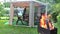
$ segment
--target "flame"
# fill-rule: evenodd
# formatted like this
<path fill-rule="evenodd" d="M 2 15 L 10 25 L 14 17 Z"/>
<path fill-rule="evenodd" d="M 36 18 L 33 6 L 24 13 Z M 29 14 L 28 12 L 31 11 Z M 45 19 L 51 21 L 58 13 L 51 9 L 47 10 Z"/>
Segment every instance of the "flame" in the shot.
<path fill-rule="evenodd" d="M 40 26 L 43 28 L 47 29 L 46 18 L 45 14 L 44 16 L 43 14 L 42 17 L 40 20 Z M 48 21 L 48 23 L 50 30 L 54 29 L 54 27 L 51 22 Z M 49 16 L 50 16 L 50 15 L 49 14 Z"/>

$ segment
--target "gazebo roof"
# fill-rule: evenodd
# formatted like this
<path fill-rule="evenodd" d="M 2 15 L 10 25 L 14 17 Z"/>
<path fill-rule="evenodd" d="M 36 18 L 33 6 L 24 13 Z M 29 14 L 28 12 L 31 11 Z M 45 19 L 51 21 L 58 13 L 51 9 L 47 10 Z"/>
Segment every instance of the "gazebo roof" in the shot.
<path fill-rule="evenodd" d="M 34 6 L 37 6 L 44 5 L 46 4 L 38 1 L 33 1 L 29 0 L 31 1 L 16 1 L 11 3 L 15 6 L 25 7 L 25 6 L 29 7 L 29 4 L 32 2 L 34 2 Z"/>

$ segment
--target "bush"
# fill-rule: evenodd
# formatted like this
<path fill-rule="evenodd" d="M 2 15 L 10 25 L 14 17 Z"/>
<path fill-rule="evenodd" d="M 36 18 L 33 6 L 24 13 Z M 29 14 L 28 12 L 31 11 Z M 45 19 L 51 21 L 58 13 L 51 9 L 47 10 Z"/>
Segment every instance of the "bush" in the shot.
<path fill-rule="evenodd" d="M 57 16 L 57 21 L 60 22 L 60 15 Z"/>
<path fill-rule="evenodd" d="M 54 22 L 55 24 L 57 21 L 58 12 L 54 12 L 52 15 L 52 19 Z"/>
<path fill-rule="evenodd" d="M 57 25 L 59 25 L 60 27 L 60 15 L 58 15 L 57 18 Z"/>

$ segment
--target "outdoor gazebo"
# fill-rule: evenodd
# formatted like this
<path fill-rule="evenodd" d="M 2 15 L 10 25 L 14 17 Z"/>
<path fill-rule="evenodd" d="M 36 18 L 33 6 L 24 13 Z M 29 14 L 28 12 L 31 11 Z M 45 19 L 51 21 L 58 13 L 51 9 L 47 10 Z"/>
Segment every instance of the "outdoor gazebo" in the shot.
<path fill-rule="evenodd" d="M 38 14 L 36 15 L 40 15 L 40 11 L 41 7 L 40 9 L 41 5 L 46 5 L 44 3 L 37 1 L 17 1 L 15 2 L 11 2 L 10 9 L 10 16 L 9 25 L 12 25 L 12 23 L 14 15 L 14 9 L 15 5 L 17 7 L 24 7 L 22 8 L 27 7 L 29 8 L 29 26 L 32 27 L 34 26 L 34 11 L 35 7 L 38 7 L 38 12 L 37 10 Z"/>

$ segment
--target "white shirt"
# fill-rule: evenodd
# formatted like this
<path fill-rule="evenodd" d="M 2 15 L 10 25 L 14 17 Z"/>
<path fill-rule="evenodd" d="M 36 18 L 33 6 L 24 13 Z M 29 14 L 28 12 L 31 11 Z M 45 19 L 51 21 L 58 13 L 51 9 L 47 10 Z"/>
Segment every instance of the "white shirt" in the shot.
<path fill-rule="evenodd" d="M 19 11 L 18 16 L 22 16 L 23 14 L 24 8 L 19 8 L 18 6 L 17 10 Z"/>

